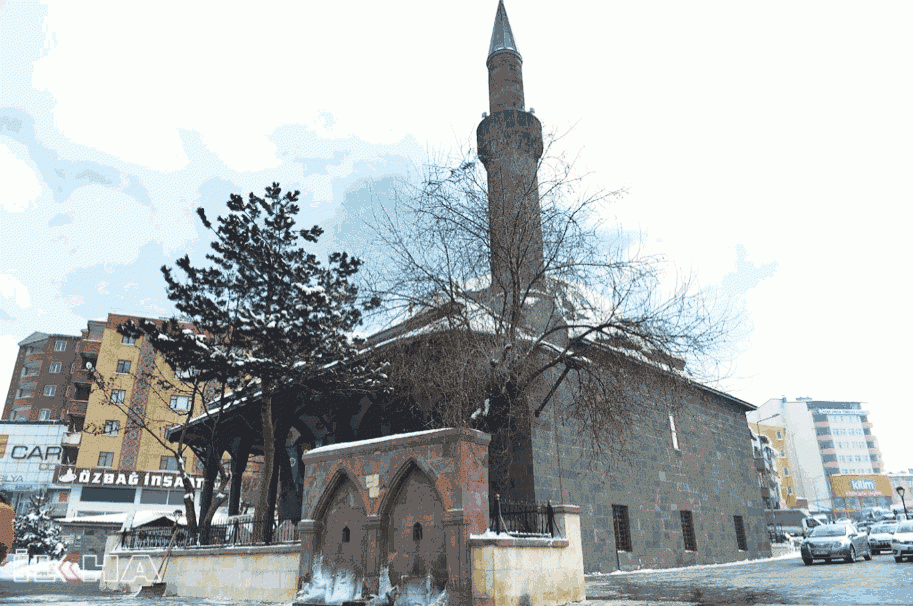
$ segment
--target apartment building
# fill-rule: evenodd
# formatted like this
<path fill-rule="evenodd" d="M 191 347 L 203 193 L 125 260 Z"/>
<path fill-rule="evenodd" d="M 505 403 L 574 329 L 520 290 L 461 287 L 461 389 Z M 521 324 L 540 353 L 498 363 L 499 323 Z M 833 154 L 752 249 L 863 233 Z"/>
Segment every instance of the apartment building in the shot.
<path fill-rule="evenodd" d="M 788 505 L 804 498 L 812 511 L 846 511 L 871 506 L 884 506 L 890 503 L 891 494 L 884 494 L 886 483 L 879 478 L 884 474 L 882 456 L 865 408 L 861 402 L 822 401 L 804 397 L 791 401 L 784 397 L 768 400 L 756 410 L 747 414 L 750 425 L 765 423 L 781 433 L 784 444 L 785 464 L 781 471 L 781 479 L 788 474 L 793 477 L 794 500 L 786 499 Z"/>
<path fill-rule="evenodd" d="M 172 510 L 183 505 L 183 488 L 178 486 L 177 461 L 163 443 L 165 427 L 181 423 L 194 398 L 190 385 L 175 377 L 174 372 L 143 338 L 133 339 L 118 334 L 117 326 L 135 317 L 110 313 L 105 321 L 90 321 L 80 336 L 35 333 L 20 343 L 20 349 L 10 386 L 3 418 L 16 424 L 55 420 L 65 425 L 54 450 L 50 448 L 51 458 L 43 461 L 43 466 L 54 465 L 53 475 L 38 482 L 8 482 L 22 474 L 5 474 L 0 489 L 19 494 L 20 501 L 31 491 L 46 490 L 52 495 L 52 512 L 69 517 L 149 509 Z M 193 474 L 198 489 L 203 482 L 197 457 L 188 449 L 184 461 Z"/>
<path fill-rule="evenodd" d="M 788 452 L 789 446 L 786 437 L 786 428 L 780 425 L 765 423 L 750 423 L 752 431 L 767 438 L 769 446 L 772 450 L 774 455 L 774 464 L 779 494 L 780 508 L 794 508 L 798 507 L 794 473 L 791 471 Z"/>

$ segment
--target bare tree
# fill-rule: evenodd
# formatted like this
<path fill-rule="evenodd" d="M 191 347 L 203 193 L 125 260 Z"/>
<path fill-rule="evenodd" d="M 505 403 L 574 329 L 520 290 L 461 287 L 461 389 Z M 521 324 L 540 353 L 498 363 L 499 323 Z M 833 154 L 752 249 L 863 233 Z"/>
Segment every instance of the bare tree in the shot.
<path fill-rule="evenodd" d="M 184 490 L 185 515 L 190 535 L 196 535 L 199 527 L 194 500 L 195 486 L 186 464 L 186 453 L 190 448 L 185 442 L 186 431 L 190 421 L 196 414 L 213 409 L 217 410 L 211 443 L 215 440 L 221 418 L 221 406 L 216 406 L 224 400 L 225 392 L 224 385 L 213 381 L 202 381 L 200 375 L 192 371 L 170 366 L 162 356 L 156 356 L 153 367 L 147 370 L 141 370 L 133 375 L 135 387 L 145 388 L 152 397 L 168 402 L 172 395 L 186 396 L 190 403 L 186 411 L 174 410 L 180 419 L 183 430 L 177 443 L 170 442 L 166 437 L 166 430 L 178 425 L 173 417 L 165 419 L 155 417 L 132 402 L 128 402 L 122 397 L 115 381 L 104 376 L 94 368 L 90 369 L 95 390 L 102 393 L 105 401 L 119 410 L 127 418 L 123 432 L 143 431 L 174 457 Z M 220 465 L 218 469 L 219 481 L 218 496 L 206 510 L 199 512 L 204 524 L 210 524 L 216 509 L 227 499 L 226 488 L 232 477 Z M 96 435 L 106 435 L 111 428 L 85 425 L 81 431 Z M 130 321 L 117 329 L 127 336 L 138 336 L 138 328 Z M 169 379 L 169 374 L 176 378 Z"/>
<path fill-rule="evenodd" d="M 368 257 L 390 259 L 383 269 L 369 268 L 371 285 L 386 304 L 387 321 L 404 321 L 399 337 L 384 344 L 392 386 L 403 402 L 430 426 L 467 426 L 493 432 L 493 448 L 509 449 L 511 443 L 529 433 L 529 421 L 551 406 L 558 417 L 572 423 L 595 452 L 622 451 L 624 434 L 646 396 L 673 412 L 680 401 L 672 391 L 695 380 L 709 380 L 726 346 L 731 317 L 700 290 L 693 276 L 683 276 L 663 257 L 646 255 L 620 229 L 612 236 L 598 222 L 605 206 L 624 191 L 587 190 L 585 175 L 577 175 L 566 156 L 550 154 L 556 140 L 553 136 L 538 166 L 538 180 L 513 185 L 520 197 L 538 191 L 536 205 L 516 204 L 495 223 L 485 172 L 466 147 L 455 157 L 438 158 L 427 165 L 418 184 L 400 181 L 389 204 L 380 204 L 374 218 L 377 250 Z"/>

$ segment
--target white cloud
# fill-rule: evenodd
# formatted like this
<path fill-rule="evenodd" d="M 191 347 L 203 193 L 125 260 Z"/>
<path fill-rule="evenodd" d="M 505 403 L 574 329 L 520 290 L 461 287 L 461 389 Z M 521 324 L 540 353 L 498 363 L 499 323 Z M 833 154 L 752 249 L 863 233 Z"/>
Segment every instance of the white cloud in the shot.
<path fill-rule="evenodd" d="M 5 273 L 0 274 L 0 293 L 5 298 L 14 298 L 16 303 L 20 308 L 25 309 L 31 307 L 31 299 L 28 290 L 25 285 L 11 274 Z"/>
<path fill-rule="evenodd" d="M 8 212 L 22 212 L 28 209 L 29 205 L 38 198 L 41 192 L 41 185 L 33 170 L 23 161 L 15 156 L 7 145 L 0 144 L 0 175 L 2 175 L 3 189 L 3 194 L 0 198 L 0 205 Z"/>

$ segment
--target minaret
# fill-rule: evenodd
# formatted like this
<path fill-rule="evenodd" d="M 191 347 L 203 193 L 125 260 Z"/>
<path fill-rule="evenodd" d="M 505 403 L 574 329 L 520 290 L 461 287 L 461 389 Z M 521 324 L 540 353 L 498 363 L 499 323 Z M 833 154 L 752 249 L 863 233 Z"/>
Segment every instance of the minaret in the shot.
<path fill-rule="evenodd" d="M 504 3 L 499 0 L 488 56 L 490 115 L 484 118 L 477 130 L 478 152 L 487 172 L 489 204 L 489 235 L 491 247 L 492 290 L 521 295 L 531 286 L 541 281 L 543 265 L 543 243 L 541 229 L 537 174 L 537 167 L 543 151 L 541 123 L 532 113 L 525 111 L 521 66 L 522 62 L 507 16 Z"/>

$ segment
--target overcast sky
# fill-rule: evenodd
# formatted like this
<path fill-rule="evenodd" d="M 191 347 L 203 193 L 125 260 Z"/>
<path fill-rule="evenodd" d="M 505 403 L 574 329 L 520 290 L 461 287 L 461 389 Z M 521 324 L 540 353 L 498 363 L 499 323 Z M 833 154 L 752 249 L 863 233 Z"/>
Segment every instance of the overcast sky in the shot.
<path fill-rule="evenodd" d="M 573 130 L 560 143 L 597 186 L 629 192 L 605 211 L 605 222 L 643 233 L 649 250 L 666 254 L 685 270 L 694 270 L 704 286 L 722 289 L 748 313 L 737 357 L 721 387 L 754 405 L 779 396 L 866 402 L 889 470 L 913 468 L 909 431 L 913 426 L 908 379 L 912 330 L 905 313 L 909 300 L 913 146 L 913 81 L 911 75 L 913 4 L 906 2 L 617 2 L 508 0 L 506 6 L 521 55 L 527 103 L 548 130 Z M 215 217 L 231 193 L 261 192 L 272 181 L 302 192 L 302 223 L 327 226 L 326 248 L 356 250 L 360 230 L 354 216 L 371 184 L 414 170 L 433 152 L 475 141 L 475 128 L 488 107 L 485 63 L 497 2 L 287 2 L 52 2 L 0 2 L 2 61 L 0 106 L 0 377 L 10 378 L 19 341 L 35 331 L 75 334 L 90 320 L 114 311 L 157 317 L 172 314 L 158 267 L 186 254 L 204 254 L 206 239 L 193 210 L 202 205 Z"/>

